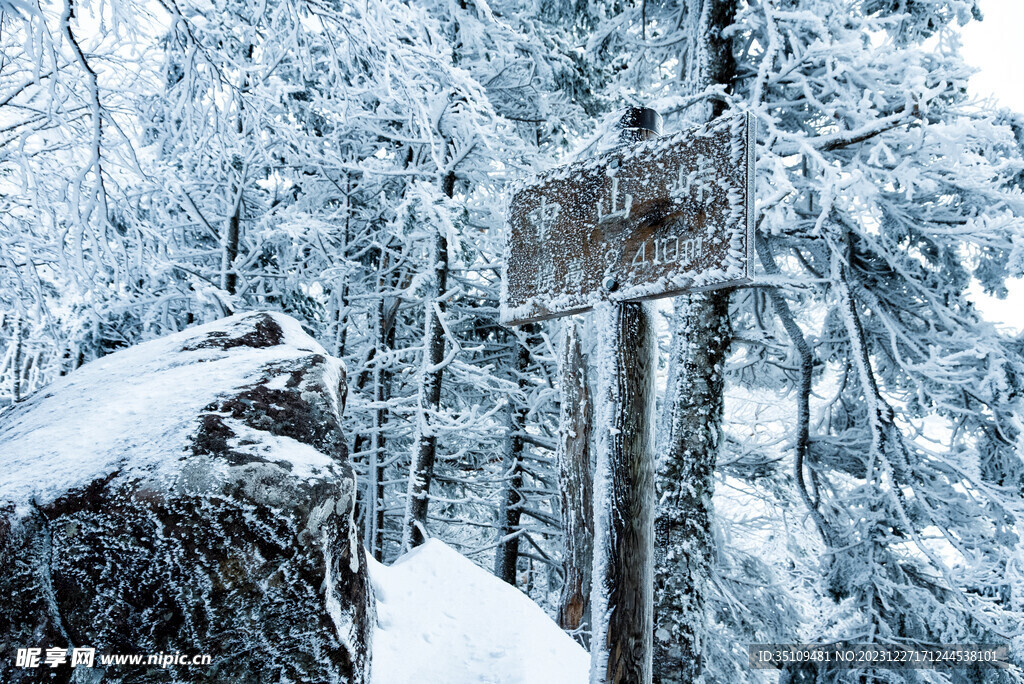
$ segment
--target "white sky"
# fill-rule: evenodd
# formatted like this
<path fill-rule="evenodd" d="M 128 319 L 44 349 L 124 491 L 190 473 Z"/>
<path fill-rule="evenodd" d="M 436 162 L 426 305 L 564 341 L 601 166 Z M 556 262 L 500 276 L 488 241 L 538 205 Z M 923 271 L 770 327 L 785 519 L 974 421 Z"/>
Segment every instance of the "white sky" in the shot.
<path fill-rule="evenodd" d="M 962 30 L 963 54 L 966 62 L 979 70 L 970 80 L 970 91 L 977 97 L 994 97 L 1000 105 L 1024 113 L 1024 61 L 1021 56 L 1024 39 L 1020 30 L 1024 25 L 1024 0 L 980 0 L 980 6 L 985 18 L 983 22 L 971 22 Z M 1010 295 L 1004 300 L 997 300 L 976 291 L 976 300 L 990 320 L 1014 328 L 1019 332 L 1024 330 L 1024 281 L 1017 279 L 1009 285 Z"/>

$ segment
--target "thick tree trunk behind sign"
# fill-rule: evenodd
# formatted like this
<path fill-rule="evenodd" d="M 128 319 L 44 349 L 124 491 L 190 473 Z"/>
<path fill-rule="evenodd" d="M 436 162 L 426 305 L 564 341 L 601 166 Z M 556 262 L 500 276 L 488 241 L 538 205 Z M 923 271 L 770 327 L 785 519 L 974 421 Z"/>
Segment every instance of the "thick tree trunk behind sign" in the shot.
<path fill-rule="evenodd" d="M 590 438 L 592 427 L 593 402 L 590 396 L 585 360 L 582 354 L 578 326 L 570 320 L 566 325 L 566 333 L 562 369 L 562 397 L 559 440 L 557 454 L 564 545 L 563 556 L 564 582 L 559 603 L 558 622 L 563 629 L 571 632 L 589 627 L 593 547 L 593 520 L 590 457 Z"/>
<path fill-rule="evenodd" d="M 693 683 L 702 681 L 703 659 L 706 631 L 706 594 L 715 552 L 712 528 L 713 475 L 721 439 L 724 383 L 723 368 L 732 333 L 728 318 L 729 297 L 728 290 L 682 296 L 675 300 L 670 381 L 666 398 L 666 443 L 658 446 L 661 453 L 658 483 L 659 505 L 656 524 L 656 580 L 654 679 L 655 684 Z M 690 20 L 686 46 L 696 58 L 689 60 L 686 75 L 689 90 L 699 92 L 712 85 L 725 85 L 730 90 L 737 71 L 730 38 L 722 34 L 736 16 L 737 0 L 688 0 Z M 721 101 L 706 108 L 701 117 L 707 121 L 723 113 Z"/>
<path fill-rule="evenodd" d="M 648 305 L 643 303 L 604 304 L 596 309 L 599 335 L 598 382 L 597 459 L 594 481 L 595 518 L 591 684 L 644 684 L 651 681 L 653 617 L 652 551 L 654 495 L 653 438 L 654 332 Z"/>
<path fill-rule="evenodd" d="M 673 386 L 669 390 L 675 399 L 670 421 L 671 441 L 666 447 L 659 474 L 659 510 L 655 526 L 656 546 L 656 606 L 654 681 L 660 684 L 697 682 L 703 667 L 703 650 L 706 628 L 706 594 L 715 551 L 712 529 L 713 472 L 721 436 L 723 375 L 722 367 L 729 342 L 728 297 L 717 293 L 699 293 L 681 297 L 676 310 L 674 349 L 677 364 Z"/>

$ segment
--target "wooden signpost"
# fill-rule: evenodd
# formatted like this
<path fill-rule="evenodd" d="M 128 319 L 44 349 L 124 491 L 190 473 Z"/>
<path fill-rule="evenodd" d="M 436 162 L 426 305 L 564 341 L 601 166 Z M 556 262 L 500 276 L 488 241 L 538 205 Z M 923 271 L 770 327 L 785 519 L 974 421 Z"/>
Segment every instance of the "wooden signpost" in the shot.
<path fill-rule="evenodd" d="M 660 138 L 660 117 L 650 109 L 630 109 L 621 120 L 621 145 L 601 155 L 551 170 L 513 193 L 508 211 L 500 319 L 505 325 L 517 325 L 596 309 L 598 334 L 597 461 L 594 473 L 594 557 L 592 603 L 591 684 L 649 684 L 652 675 L 654 468 L 653 454 L 655 335 L 645 300 L 737 285 L 751 279 L 752 239 L 754 122 L 749 115 L 724 118 L 693 130 Z"/>
<path fill-rule="evenodd" d="M 587 311 L 600 301 L 638 301 L 736 285 L 749 279 L 752 250 L 753 121 L 748 114 L 726 118 L 701 127 L 633 145 L 624 144 L 600 156 L 553 169 L 513 193 L 507 216 L 502 315 L 503 324 L 515 325 Z"/>

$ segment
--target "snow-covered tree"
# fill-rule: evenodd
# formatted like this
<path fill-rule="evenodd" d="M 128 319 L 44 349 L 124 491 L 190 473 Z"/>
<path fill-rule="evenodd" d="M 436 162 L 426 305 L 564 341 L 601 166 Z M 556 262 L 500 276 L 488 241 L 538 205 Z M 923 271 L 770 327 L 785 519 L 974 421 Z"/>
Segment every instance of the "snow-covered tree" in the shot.
<path fill-rule="evenodd" d="M 691 484 L 711 480 L 693 464 L 717 462 L 726 484 L 769 493 L 783 511 L 796 499 L 818 533 L 817 544 L 799 533 L 788 551 L 802 574 L 814 548 L 812 597 L 826 606 L 799 604 L 801 630 L 780 607 L 774 633 L 767 622 L 731 609 L 744 577 L 723 572 L 737 566 L 730 549 L 710 542 L 711 529 L 695 530 L 662 549 L 664 557 L 657 636 L 671 646 L 659 680 L 688 682 L 702 675 L 719 682 L 736 672 L 727 644 L 715 644 L 694 630 L 717 630 L 724 617 L 749 641 L 787 636 L 809 640 L 906 644 L 997 641 L 1019 637 L 1020 606 L 1009 599 L 1021 579 L 1017 566 L 1022 464 L 1017 448 L 1022 367 L 1019 344 L 984 321 L 971 299 L 971 285 L 1005 295 L 1004 280 L 1021 274 L 1022 210 L 1018 179 L 1022 161 L 1012 119 L 972 102 L 965 93 L 969 71 L 957 53 L 956 27 L 978 14 L 971 1 L 834 3 L 830 0 L 762 0 L 756 3 L 711 1 L 647 3 L 611 14 L 598 38 L 600 48 L 620 60 L 619 97 L 653 101 L 671 118 L 701 120 L 707 101 L 724 113 L 748 109 L 758 117 L 757 281 L 731 294 L 729 359 L 714 358 L 714 345 L 690 344 L 712 320 L 726 321 L 724 307 L 694 315 L 694 298 L 677 310 L 675 352 L 663 464 L 662 499 L 692 498 L 689 511 L 708 506 L 707 493 Z M 714 401 L 693 403 L 693 380 L 720 382 L 739 405 L 752 397 L 787 396 L 793 407 L 784 449 L 743 431 L 741 412 L 725 403 L 724 439 L 716 440 Z M 798 675 L 822 681 L 903 680 L 898 672 L 812 670 Z M 720 26 L 722 50 L 708 49 Z M 679 584 L 680 558 L 691 577 Z M 777 589 L 758 599 L 778 601 Z"/>

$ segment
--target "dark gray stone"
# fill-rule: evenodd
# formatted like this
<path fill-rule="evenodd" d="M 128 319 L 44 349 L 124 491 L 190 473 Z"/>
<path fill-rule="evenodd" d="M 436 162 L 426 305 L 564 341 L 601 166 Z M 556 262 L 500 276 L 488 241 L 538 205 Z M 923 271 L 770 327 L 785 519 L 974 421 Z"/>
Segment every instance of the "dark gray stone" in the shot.
<path fill-rule="evenodd" d="M 195 431 L 176 453 L 170 477 L 165 463 L 150 478 L 144 470 L 122 466 L 50 500 L 0 504 L 0 681 L 205 682 L 367 682 L 373 603 L 361 550 L 351 521 L 356 489 L 338 416 L 344 402 L 344 375 L 310 338 L 296 346 L 297 324 L 275 313 L 237 316 L 182 341 L 182 357 L 168 363 L 203 363 L 207 354 L 239 354 L 239 363 L 254 363 L 244 350 L 284 345 L 292 347 L 256 369 L 243 387 L 217 388 L 215 399 L 194 417 Z M 96 668 L 17 668 L 13 657 L 19 647 L 95 647 Z M 211 654 L 212 664 L 204 666 L 111 666 L 102 671 L 99 654 Z M 60 400 L 60 390 L 0 415 L 0 437 L 4 426 Z M 305 444 L 332 461 L 313 476 L 300 464 Z M 113 461 L 131 465 L 132 452 Z M 3 442 L 0 438 L 0 473 L 4 467 Z"/>

